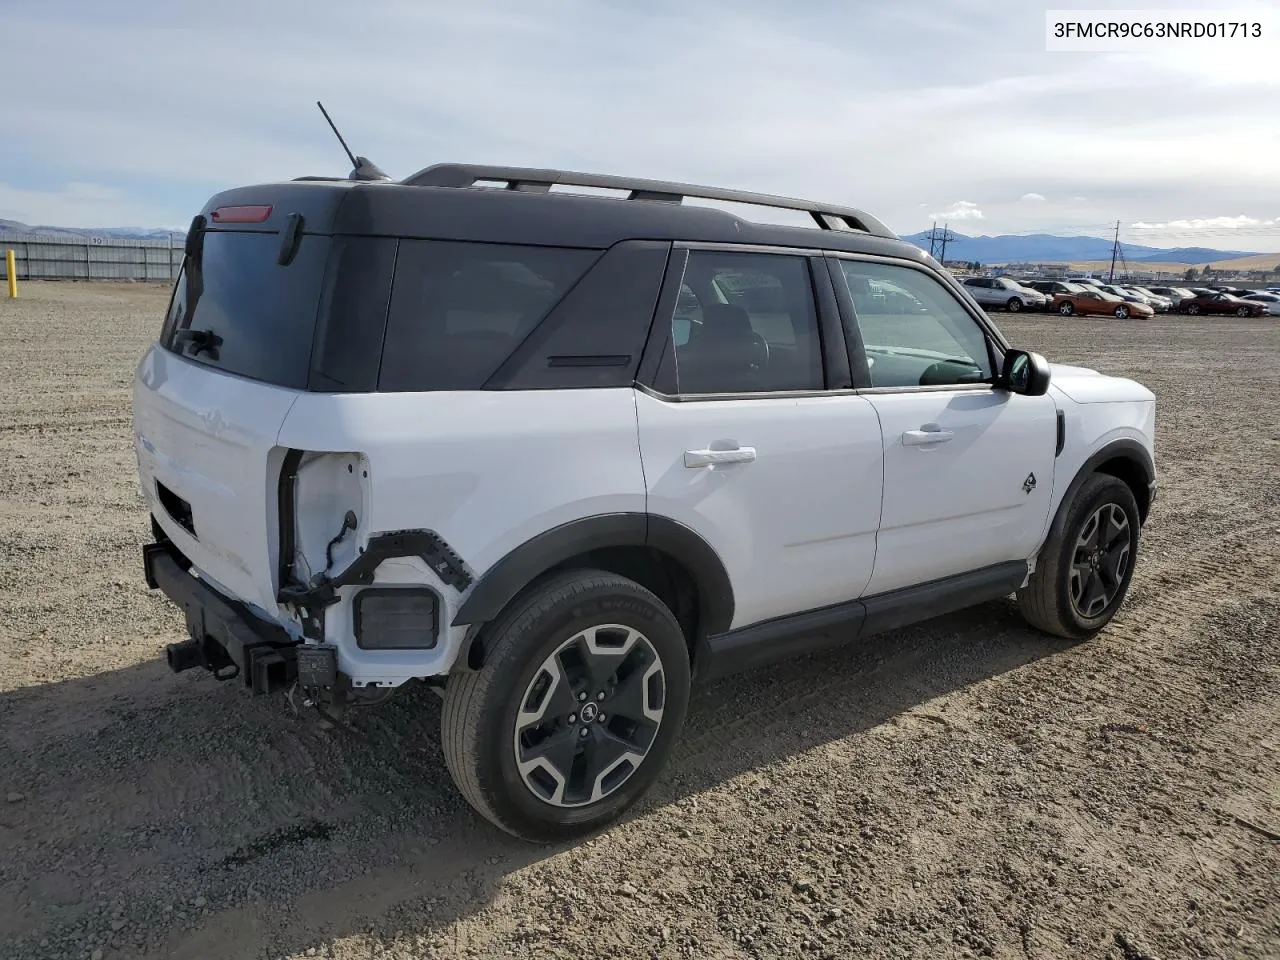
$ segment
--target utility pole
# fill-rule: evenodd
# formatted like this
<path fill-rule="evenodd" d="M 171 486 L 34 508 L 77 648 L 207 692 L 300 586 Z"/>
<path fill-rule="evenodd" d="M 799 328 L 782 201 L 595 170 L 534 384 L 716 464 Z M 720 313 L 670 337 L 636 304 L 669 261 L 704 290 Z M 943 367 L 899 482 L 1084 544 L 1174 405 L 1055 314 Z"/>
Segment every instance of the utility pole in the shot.
<path fill-rule="evenodd" d="M 1115 265 L 1119 249 L 1119 243 L 1118 238 L 1120 225 L 1120 221 L 1117 220 L 1113 245 L 1109 275 L 1108 280 L 1108 284 L 1114 283 L 1114 277 Z"/>
<path fill-rule="evenodd" d="M 944 224 L 943 234 L 941 240 L 941 248 L 938 260 L 945 268 L 945 252 L 948 241 L 952 239 L 949 232 L 949 227 L 947 223 Z"/>
<path fill-rule="evenodd" d="M 937 238 L 937 234 L 936 219 L 932 225 L 929 236 L 929 255 L 932 257 L 935 251 L 935 242 Z"/>

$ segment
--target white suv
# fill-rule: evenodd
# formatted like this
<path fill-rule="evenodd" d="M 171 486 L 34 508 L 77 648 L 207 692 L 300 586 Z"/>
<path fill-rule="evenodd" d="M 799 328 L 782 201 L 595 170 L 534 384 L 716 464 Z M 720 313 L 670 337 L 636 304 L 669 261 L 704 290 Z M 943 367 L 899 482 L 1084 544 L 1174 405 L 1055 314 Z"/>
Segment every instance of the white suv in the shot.
<path fill-rule="evenodd" d="M 614 819 L 652 783 L 681 728 L 692 684 L 1016 593 L 1031 625 L 1077 639 L 1102 629 L 1123 601 L 1154 492 L 1154 395 L 1139 384 L 1015 350 L 961 286 L 925 254 L 860 210 L 712 188 L 555 171 L 447 165 L 394 182 L 373 173 L 241 188 L 216 195 L 194 221 L 162 332 L 138 365 L 134 397 L 136 456 L 156 540 L 144 549 L 146 579 L 185 611 L 190 638 L 167 648 L 173 670 L 201 666 L 257 695 L 289 690 L 327 712 L 380 701 L 411 679 L 437 686 L 443 697 L 443 751 L 457 785 L 478 811 L 506 830 L 533 840 L 572 836 Z M 688 196 L 808 211 L 815 228 L 772 226 L 681 201 Z"/>

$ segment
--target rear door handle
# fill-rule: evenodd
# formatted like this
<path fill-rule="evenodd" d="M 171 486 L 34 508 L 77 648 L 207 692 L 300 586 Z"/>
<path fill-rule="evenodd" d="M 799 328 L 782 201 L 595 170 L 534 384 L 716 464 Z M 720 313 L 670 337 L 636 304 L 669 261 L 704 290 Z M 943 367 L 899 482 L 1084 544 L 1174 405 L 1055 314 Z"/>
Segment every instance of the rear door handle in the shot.
<path fill-rule="evenodd" d="M 685 450 L 684 455 L 684 465 L 688 468 L 696 468 L 710 465 L 749 462 L 756 459 L 756 449 L 752 447 L 740 447 L 732 449 L 720 450 L 705 449 L 697 450 Z"/>
<path fill-rule="evenodd" d="M 951 440 L 954 436 L 954 432 L 935 427 L 931 429 L 920 429 L 903 431 L 902 441 L 905 446 L 918 446 L 936 444 Z"/>

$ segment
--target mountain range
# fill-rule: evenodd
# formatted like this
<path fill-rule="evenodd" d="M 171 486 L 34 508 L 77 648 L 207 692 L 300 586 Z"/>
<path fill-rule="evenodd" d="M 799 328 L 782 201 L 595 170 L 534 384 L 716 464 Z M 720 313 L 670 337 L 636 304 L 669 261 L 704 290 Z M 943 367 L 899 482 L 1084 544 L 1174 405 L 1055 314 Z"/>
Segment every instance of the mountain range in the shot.
<path fill-rule="evenodd" d="M 972 236 L 951 232 L 946 249 L 946 260 L 977 261 L 984 264 L 1001 264 L 1019 262 L 1045 263 L 1107 260 L 1111 257 L 1113 240 L 1086 236 L 1060 236 L 1047 234 Z M 1255 255 L 1253 251 L 1221 250 L 1203 247 L 1161 248 L 1121 242 L 1121 250 L 1127 262 L 1153 262 L 1191 264 L 1209 264 L 1217 261 Z M 929 249 L 929 230 L 902 237 L 925 250 Z"/>
<path fill-rule="evenodd" d="M 167 241 L 172 235 L 176 243 L 181 241 L 184 231 L 180 230 L 174 231 L 158 228 L 131 227 L 69 228 L 39 225 L 30 225 L 12 220 L 0 219 L 0 241 L 7 236 L 28 235 L 72 240 L 103 239 L 154 240 Z"/>
<path fill-rule="evenodd" d="M 1086 236 L 1060 236 L 1049 234 L 970 236 L 952 232 L 946 248 L 947 260 L 977 261 L 984 264 L 1031 262 L 1043 263 L 1109 260 L 1112 250 L 1112 240 Z M 168 241 L 181 242 L 182 231 L 137 227 L 73 228 L 29 225 L 15 221 L 0 219 L 0 238 L 22 234 L 76 240 L 95 238 Z M 1200 264 L 1254 255 L 1252 251 L 1222 250 L 1203 247 L 1163 248 L 1126 243 L 1121 243 L 1124 258 L 1129 262 L 1154 262 Z M 929 230 L 902 237 L 925 250 L 929 249 Z"/>

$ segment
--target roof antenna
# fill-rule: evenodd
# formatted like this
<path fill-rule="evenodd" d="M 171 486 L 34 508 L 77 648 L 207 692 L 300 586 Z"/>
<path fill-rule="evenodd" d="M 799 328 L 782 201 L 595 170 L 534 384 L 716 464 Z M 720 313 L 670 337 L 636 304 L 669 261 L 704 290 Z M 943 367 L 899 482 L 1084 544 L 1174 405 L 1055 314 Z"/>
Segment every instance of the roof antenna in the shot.
<path fill-rule="evenodd" d="M 317 100 L 317 105 L 354 166 L 347 178 L 353 180 L 391 180 L 377 165 L 365 157 L 354 155 L 321 102 Z"/>

